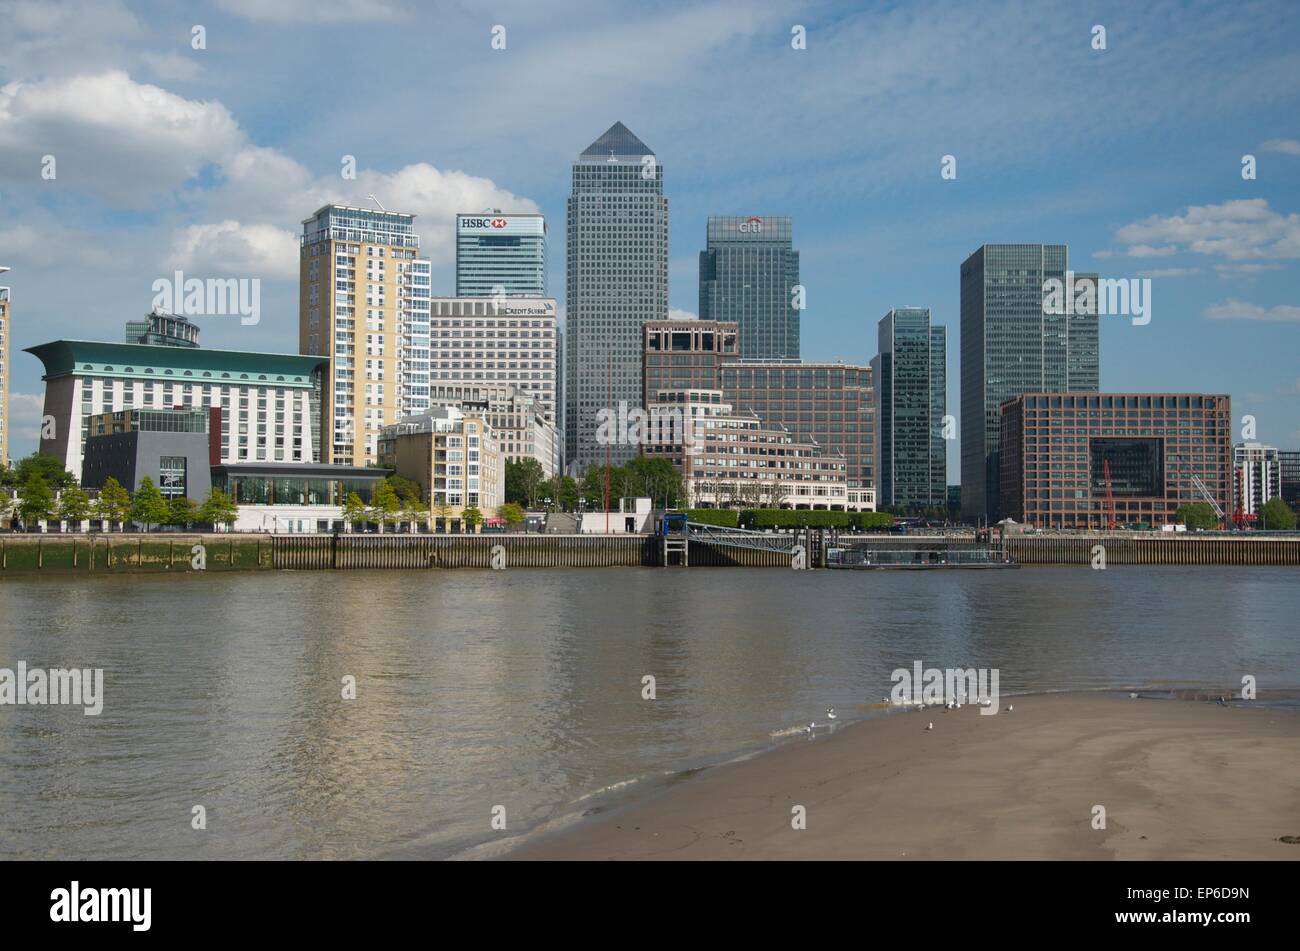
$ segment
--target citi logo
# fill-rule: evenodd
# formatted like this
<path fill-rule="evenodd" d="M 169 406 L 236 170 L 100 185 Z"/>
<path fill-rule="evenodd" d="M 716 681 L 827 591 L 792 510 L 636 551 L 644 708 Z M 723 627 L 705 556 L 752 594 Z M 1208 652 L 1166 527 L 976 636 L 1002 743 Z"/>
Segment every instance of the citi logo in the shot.
<path fill-rule="evenodd" d="M 757 216 L 750 216 L 738 226 L 741 233 L 762 233 L 763 219 Z"/>

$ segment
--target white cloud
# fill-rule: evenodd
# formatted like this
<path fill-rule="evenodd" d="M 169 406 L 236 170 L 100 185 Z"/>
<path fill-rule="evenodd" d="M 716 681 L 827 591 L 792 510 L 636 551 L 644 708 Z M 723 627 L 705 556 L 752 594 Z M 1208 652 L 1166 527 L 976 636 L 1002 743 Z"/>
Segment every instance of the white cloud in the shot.
<path fill-rule="evenodd" d="M 1200 268 L 1170 268 L 1138 271 L 1138 277 L 1143 278 L 1174 278 L 1194 275 L 1200 272 Z"/>
<path fill-rule="evenodd" d="M 1153 247 L 1149 245 L 1138 245 L 1127 249 L 1126 254 L 1131 257 L 1160 257 L 1171 256 L 1177 253 L 1177 249 L 1173 246 Z"/>
<path fill-rule="evenodd" d="M 9 450 L 11 464 L 19 458 L 36 450 L 43 416 L 44 395 L 36 393 L 11 392 L 9 400 L 9 423 L 10 427 Z"/>
<path fill-rule="evenodd" d="M 1294 155 L 1300 155 L 1300 141 L 1285 139 L 1273 139 L 1262 144 L 1261 151 L 1268 151 L 1277 152 Z"/>
<path fill-rule="evenodd" d="M 1230 299 L 1223 303 L 1206 308 L 1204 316 L 1213 320 L 1244 320 L 1274 322 L 1289 322 L 1300 321 L 1300 306 L 1278 305 L 1268 308 L 1234 299 Z"/>
<path fill-rule="evenodd" d="M 0 177 L 55 189 L 91 190 L 125 207 L 141 207 L 154 197 L 194 178 L 208 163 L 225 161 L 244 144 L 244 135 L 235 120 L 221 103 L 189 100 L 153 85 L 134 82 L 125 71 L 113 70 L 99 74 L 32 82 L 12 82 L 0 88 Z M 41 181 L 42 155 L 55 156 L 56 179 Z"/>
<path fill-rule="evenodd" d="M 1262 258 L 1300 258 L 1300 214 L 1283 215 L 1271 210 L 1264 199 L 1231 200 L 1220 205 L 1190 206 L 1184 215 L 1165 216 L 1153 215 L 1142 221 L 1124 226 L 1115 233 L 1117 241 L 1130 246 L 1127 253 L 1134 256 L 1145 256 L 1155 249 L 1163 253 L 1166 247 L 1235 260 Z"/>
<path fill-rule="evenodd" d="M 680 320 L 693 320 L 698 319 L 698 314 L 684 309 L 676 308 L 669 308 L 668 318 L 675 321 Z"/>
<path fill-rule="evenodd" d="M 216 275 L 273 279 L 292 279 L 298 276 L 299 242 L 293 233 L 268 224 L 243 224 L 232 219 L 218 223 L 195 225 L 178 232 L 166 264 L 168 268 L 191 272 L 186 276 L 201 277 Z"/>

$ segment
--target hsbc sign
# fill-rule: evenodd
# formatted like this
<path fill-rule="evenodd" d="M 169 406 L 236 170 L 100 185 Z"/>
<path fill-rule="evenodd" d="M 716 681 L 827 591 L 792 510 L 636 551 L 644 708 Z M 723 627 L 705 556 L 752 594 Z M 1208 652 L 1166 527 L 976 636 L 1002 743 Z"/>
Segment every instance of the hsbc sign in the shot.
<path fill-rule="evenodd" d="M 468 233 L 491 234 L 536 235 L 542 236 L 546 233 L 544 219 L 539 216 L 526 215 L 514 216 L 487 215 L 481 216 L 457 215 L 457 230 Z"/>

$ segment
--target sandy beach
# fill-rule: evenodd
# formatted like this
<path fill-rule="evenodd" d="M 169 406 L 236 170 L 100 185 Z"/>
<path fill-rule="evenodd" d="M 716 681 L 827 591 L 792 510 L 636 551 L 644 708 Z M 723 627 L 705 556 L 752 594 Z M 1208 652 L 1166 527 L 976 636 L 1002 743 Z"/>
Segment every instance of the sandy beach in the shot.
<path fill-rule="evenodd" d="M 798 740 L 751 759 L 702 771 L 656 794 L 526 841 L 504 858 L 536 860 L 634 859 L 1300 859 L 1300 845 L 1279 842 L 1281 836 L 1300 836 L 1300 717 L 1290 710 L 1092 694 L 1057 694 L 1004 698 L 997 716 L 981 716 L 977 707 L 900 712 L 842 728 L 824 739 Z M 794 806 L 806 809 L 806 829 L 792 828 Z M 1105 807 L 1105 829 L 1093 829 L 1094 806 Z"/>

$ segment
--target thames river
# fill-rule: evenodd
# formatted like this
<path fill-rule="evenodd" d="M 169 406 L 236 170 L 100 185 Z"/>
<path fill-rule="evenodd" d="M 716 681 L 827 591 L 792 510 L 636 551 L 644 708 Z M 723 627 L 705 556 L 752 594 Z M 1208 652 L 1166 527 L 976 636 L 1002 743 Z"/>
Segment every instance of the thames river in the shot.
<path fill-rule="evenodd" d="M 892 670 L 913 667 L 998 667 L 1002 693 L 1102 688 L 1239 692 L 1243 675 L 1255 677 L 1263 697 L 1300 690 L 1300 576 L 1295 568 L 1077 568 L 1000 571 L 845 572 L 774 569 L 644 569 L 291 572 L 0 579 L 0 668 L 103 668 L 103 712 L 87 717 L 79 706 L 0 706 L 0 858 L 437 858 L 490 852 L 511 837 L 610 801 L 599 790 L 646 790 L 688 770 L 763 749 L 836 707 L 839 724 L 868 715 L 889 690 Z M 345 678 L 355 678 L 355 699 L 344 699 Z M 193 828 L 199 805 L 207 828 Z"/>

